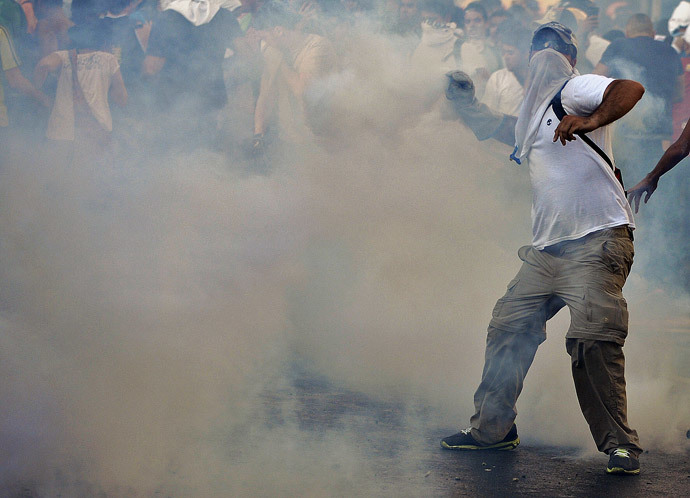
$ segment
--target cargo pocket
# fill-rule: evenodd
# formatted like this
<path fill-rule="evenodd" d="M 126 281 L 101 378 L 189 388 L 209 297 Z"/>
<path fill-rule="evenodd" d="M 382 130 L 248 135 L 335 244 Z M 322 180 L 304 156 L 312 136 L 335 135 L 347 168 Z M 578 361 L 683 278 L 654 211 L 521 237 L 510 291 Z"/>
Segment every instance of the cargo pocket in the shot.
<path fill-rule="evenodd" d="M 612 296 L 608 294 L 600 294 L 594 295 L 585 289 L 586 299 L 587 319 L 592 330 L 597 332 L 611 331 L 617 336 L 623 338 L 627 335 L 628 325 L 628 312 L 626 298 Z"/>
<path fill-rule="evenodd" d="M 507 287 L 507 290 L 503 297 L 498 300 L 495 305 L 492 312 L 492 317 L 498 317 L 505 303 L 507 298 L 512 294 L 515 287 L 519 281 L 519 278 L 515 278 L 510 281 Z"/>

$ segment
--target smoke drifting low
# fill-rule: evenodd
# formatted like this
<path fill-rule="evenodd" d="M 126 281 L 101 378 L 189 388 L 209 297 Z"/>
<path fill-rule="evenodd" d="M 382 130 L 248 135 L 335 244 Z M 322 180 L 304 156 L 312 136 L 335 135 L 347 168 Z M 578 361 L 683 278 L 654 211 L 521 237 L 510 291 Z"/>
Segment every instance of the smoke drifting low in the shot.
<path fill-rule="evenodd" d="M 460 123 L 440 118 L 441 76 L 427 68 L 411 68 L 390 53 L 390 40 L 368 34 L 356 41 L 364 47 L 353 66 L 328 80 L 335 90 L 330 118 L 335 137 L 321 137 L 258 176 L 220 154 L 201 150 L 172 156 L 160 151 L 107 169 L 55 164 L 50 157 L 13 157 L 5 163 L 0 184 L 1 322 L 0 345 L 0 487 L 25 486 L 42 496 L 91 496 L 102 492 L 113 496 L 330 495 L 377 493 L 376 478 L 368 468 L 374 457 L 363 450 L 359 419 L 355 416 L 314 436 L 301 427 L 298 403 L 290 400 L 296 370 L 391 405 L 401 412 L 409 451 L 425 451 L 419 432 L 464 426 L 472 411 L 472 394 L 480 378 L 486 327 L 493 305 L 519 266 L 516 249 L 530 241 L 528 171 L 507 162 L 507 147 L 478 142 Z M 688 328 L 686 294 L 673 301 L 636 275 L 628 292 L 631 320 L 628 356 L 630 419 L 648 447 L 678 439 L 675 427 L 690 422 L 687 382 L 666 360 Z M 518 407 L 522 440 L 593 448 L 576 400 L 563 343 L 567 317 L 564 311 L 549 326 L 549 340 L 541 347 Z"/>

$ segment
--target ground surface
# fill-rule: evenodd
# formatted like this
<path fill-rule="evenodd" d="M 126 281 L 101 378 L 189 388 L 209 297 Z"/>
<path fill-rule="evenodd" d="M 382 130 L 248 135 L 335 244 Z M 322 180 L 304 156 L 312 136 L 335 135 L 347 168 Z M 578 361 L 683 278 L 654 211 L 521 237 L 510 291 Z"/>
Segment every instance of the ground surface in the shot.
<path fill-rule="evenodd" d="M 424 410 L 395 402 L 383 402 L 333 385 L 321 379 L 299 373 L 285 387 L 264 392 L 261 396 L 260 432 L 267 433 L 273 448 L 270 453 L 286 460 L 306 461 L 295 465 L 287 461 L 287 468 L 295 469 L 288 485 L 281 481 L 287 477 L 269 463 L 250 463 L 250 470 L 264 476 L 226 494 L 224 486 L 211 493 L 197 493 L 194 489 L 180 489 L 180 483 L 161 483 L 159 489 L 150 496 L 161 497 L 231 496 L 390 497 L 435 497 L 458 496 L 487 497 L 537 496 L 552 497 L 619 497 L 690 496 L 690 440 L 684 452 L 669 454 L 647 451 L 641 457 L 642 473 L 638 476 L 610 476 L 605 473 L 606 455 L 582 456 L 572 448 L 543 446 L 530 442 L 530 434 L 522 434 L 522 444 L 515 451 L 495 451 L 456 452 L 441 449 L 438 441 L 455 429 L 426 425 Z M 28 498 L 49 496 L 72 497 L 92 497 L 149 496 L 128 488 L 105 491 L 96 484 L 84 482 L 70 483 L 70 491 L 51 494 L 36 491 L 37 486 L 27 482 L 19 482 L 10 489 L 0 490 L 0 496 Z M 245 462 L 246 449 L 229 458 L 227 469 L 238 468 Z M 337 454 L 341 450 L 354 454 L 354 458 L 344 459 Z M 295 448 L 303 448 L 317 456 L 305 457 Z M 247 438 L 239 434 L 236 447 Z"/>
<path fill-rule="evenodd" d="M 359 414 L 359 433 L 365 434 L 360 444 L 370 447 L 365 451 L 370 456 L 374 482 L 373 492 L 382 496 L 533 496 L 583 497 L 608 496 L 642 497 L 659 496 L 690 497 L 690 443 L 684 453 L 665 454 L 657 452 L 645 452 L 641 457 L 642 473 L 638 476 L 612 476 L 604 473 L 608 457 L 602 454 L 584 457 L 571 448 L 535 445 L 524 441 L 530 437 L 524 437 L 520 447 L 513 451 L 489 451 L 462 452 L 443 450 L 439 444 L 441 438 L 453 432 L 430 428 L 416 442 L 401 442 L 400 433 L 410 430 L 400 418 L 395 404 L 381 404 L 358 394 L 336 389 L 326 383 L 314 382 L 303 378 L 295 382 L 294 394 L 297 398 L 298 413 L 303 430 L 318 431 L 324 428 L 337 426 L 340 420 Z"/>

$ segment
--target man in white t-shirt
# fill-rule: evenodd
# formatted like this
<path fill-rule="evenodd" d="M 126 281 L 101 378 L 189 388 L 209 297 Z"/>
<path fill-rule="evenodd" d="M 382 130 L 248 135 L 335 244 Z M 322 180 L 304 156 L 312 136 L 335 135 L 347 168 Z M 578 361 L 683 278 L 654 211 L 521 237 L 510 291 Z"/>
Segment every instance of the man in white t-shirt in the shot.
<path fill-rule="evenodd" d="M 520 443 L 514 421 L 517 414 L 515 404 L 539 344 L 546 339 L 545 323 L 566 305 L 570 309 L 571 321 L 565 343 L 572 362 L 572 372 L 580 406 L 599 450 L 609 455 L 607 474 L 639 475 L 638 455 L 642 452 L 636 432 L 628 427 L 627 418 L 623 346 L 628 326 L 628 308 L 621 292 L 633 261 L 633 216 L 623 188 L 615 174 L 611 154 L 609 124 L 626 114 L 641 98 L 645 89 L 637 82 L 592 75 L 579 76 L 574 68 L 578 51 L 571 30 L 558 22 L 540 25 L 533 36 L 524 99 L 518 118 L 495 114 L 473 97 L 471 79 L 462 73 L 453 73 L 447 94 L 459 115 L 481 140 L 492 137 L 516 146 L 511 158 L 519 162 L 528 160 L 533 191 L 533 244 L 520 248 L 518 255 L 524 263 L 493 311 L 487 338 L 485 364 L 481 382 L 474 396 L 475 409 L 470 428 L 441 440 L 442 448 L 456 450 L 513 449 Z M 565 115 L 559 120 L 553 98 L 559 96 Z"/>
<path fill-rule="evenodd" d="M 531 32 L 520 24 L 513 21 L 506 21 L 497 27 L 497 38 L 503 57 L 504 67 L 492 73 L 488 80 L 481 102 L 485 104 L 492 109 L 501 113 L 510 115 L 517 116 L 524 96 L 524 85 L 527 77 Z"/>

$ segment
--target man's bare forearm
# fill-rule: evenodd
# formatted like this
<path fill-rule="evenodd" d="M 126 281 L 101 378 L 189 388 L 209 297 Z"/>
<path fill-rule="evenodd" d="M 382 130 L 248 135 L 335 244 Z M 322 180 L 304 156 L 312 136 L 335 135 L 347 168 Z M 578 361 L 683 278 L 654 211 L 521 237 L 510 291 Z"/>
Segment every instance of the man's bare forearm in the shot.
<path fill-rule="evenodd" d="M 593 127 L 590 131 L 609 124 L 621 118 L 631 110 L 641 98 L 645 91 L 643 86 L 638 82 L 631 80 L 614 80 L 607 88 L 603 96 L 603 101 L 590 117 Z"/>
<path fill-rule="evenodd" d="M 679 139 L 670 146 L 664 153 L 655 167 L 647 176 L 657 180 L 663 175 L 672 169 L 682 160 L 690 154 L 690 127 L 686 125 Z"/>

